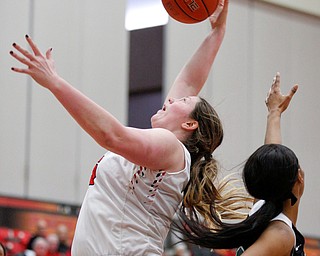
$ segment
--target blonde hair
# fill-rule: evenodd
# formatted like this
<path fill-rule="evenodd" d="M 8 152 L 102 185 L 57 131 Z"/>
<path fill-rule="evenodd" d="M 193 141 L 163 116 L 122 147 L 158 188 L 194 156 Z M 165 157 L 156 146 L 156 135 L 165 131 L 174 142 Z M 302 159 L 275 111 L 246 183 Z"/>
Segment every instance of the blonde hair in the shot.
<path fill-rule="evenodd" d="M 247 214 L 237 211 L 243 208 L 243 202 L 250 200 L 242 186 L 236 186 L 237 181 L 229 178 L 225 179 L 217 183 L 217 176 L 220 168 L 217 161 L 212 155 L 215 149 L 222 143 L 223 137 L 223 129 L 221 121 L 217 113 L 214 109 L 207 101 L 200 97 L 200 101 L 196 105 L 190 116 L 199 123 L 199 127 L 194 132 L 188 140 L 184 142 L 191 155 L 191 167 L 190 180 L 184 191 L 185 192 L 183 202 L 182 210 L 187 212 L 189 217 L 198 220 L 199 214 L 207 221 L 213 225 L 219 220 L 226 218 L 231 219 L 243 219 Z"/>

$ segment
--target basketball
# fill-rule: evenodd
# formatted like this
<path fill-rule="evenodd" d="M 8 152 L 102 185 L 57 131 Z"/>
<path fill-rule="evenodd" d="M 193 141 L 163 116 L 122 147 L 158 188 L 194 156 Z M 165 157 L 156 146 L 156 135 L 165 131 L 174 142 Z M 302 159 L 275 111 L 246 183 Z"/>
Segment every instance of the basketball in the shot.
<path fill-rule="evenodd" d="M 216 9 L 218 5 L 219 0 L 162 0 L 163 5 L 170 17 L 182 23 L 190 24 L 197 23 L 201 22 L 208 18 Z"/>

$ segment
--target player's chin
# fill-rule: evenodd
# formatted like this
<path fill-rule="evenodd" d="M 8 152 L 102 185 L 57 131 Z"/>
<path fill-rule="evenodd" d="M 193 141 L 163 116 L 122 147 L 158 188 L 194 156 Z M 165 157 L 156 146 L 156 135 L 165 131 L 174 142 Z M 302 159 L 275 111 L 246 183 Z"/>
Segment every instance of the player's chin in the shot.
<path fill-rule="evenodd" d="M 160 118 L 158 114 L 154 114 L 151 118 L 151 127 L 154 128 L 161 128 L 160 122 L 159 120 Z"/>
<path fill-rule="evenodd" d="M 156 115 L 158 114 L 154 114 L 151 118 L 150 120 L 151 126 L 151 128 L 156 128 Z"/>

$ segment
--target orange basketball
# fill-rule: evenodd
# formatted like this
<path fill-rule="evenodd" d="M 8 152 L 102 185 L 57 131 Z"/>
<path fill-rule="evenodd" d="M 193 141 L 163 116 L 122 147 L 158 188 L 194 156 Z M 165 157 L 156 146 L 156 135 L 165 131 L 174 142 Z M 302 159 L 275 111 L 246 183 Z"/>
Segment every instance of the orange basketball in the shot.
<path fill-rule="evenodd" d="M 201 22 L 208 18 L 216 9 L 218 5 L 219 0 L 162 0 L 163 5 L 170 17 L 180 22 L 188 24 L 196 23 Z"/>

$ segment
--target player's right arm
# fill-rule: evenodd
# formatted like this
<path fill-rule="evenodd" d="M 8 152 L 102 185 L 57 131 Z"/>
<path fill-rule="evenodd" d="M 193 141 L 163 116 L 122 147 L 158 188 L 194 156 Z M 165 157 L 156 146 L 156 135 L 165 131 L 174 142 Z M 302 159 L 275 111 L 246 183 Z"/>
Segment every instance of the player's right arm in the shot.
<path fill-rule="evenodd" d="M 272 85 L 266 99 L 266 104 L 268 109 L 267 124 L 265 136 L 265 144 L 282 144 L 281 127 L 281 116 L 283 112 L 287 109 L 293 96 L 296 92 L 298 88 L 298 85 L 294 85 L 290 91 L 287 95 L 282 95 L 280 88 L 280 75 L 278 71 L 274 77 Z"/>
<path fill-rule="evenodd" d="M 178 75 L 169 91 L 165 101 L 166 102 L 171 98 L 182 98 L 188 96 L 197 96 L 204 85 L 207 79 L 215 58 L 222 43 L 225 34 L 228 9 L 228 0 L 220 0 L 218 6 L 216 10 L 209 19 L 211 24 L 212 29 L 209 34 L 204 40 L 188 62 L 187 62 Z"/>

